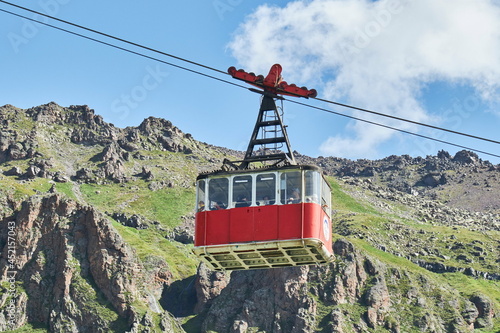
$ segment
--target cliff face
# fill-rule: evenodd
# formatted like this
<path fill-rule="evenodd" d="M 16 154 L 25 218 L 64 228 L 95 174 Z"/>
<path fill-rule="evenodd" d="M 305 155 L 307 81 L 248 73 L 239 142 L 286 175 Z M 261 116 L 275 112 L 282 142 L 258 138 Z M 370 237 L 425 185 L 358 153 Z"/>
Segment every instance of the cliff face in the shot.
<path fill-rule="evenodd" d="M 306 286 L 308 267 L 298 267 L 290 269 L 257 270 L 248 272 L 232 272 L 230 283 L 214 301 L 208 311 L 207 318 L 203 324 L 203 330 L 211 330 L 219 332 L 246 332 L 249 327 L 256 327 L 267 332 L 293 332 L 295 327 L 303 331 L 312 331 L 314 327 L 313 319 L 316 308 L 315 302 L 308 298 Z"/>
<path fill-rule="evenodd" d="M 445 152 L 423 158 L 393 156 L 377 161 L 360 160 L 354 161 L 330 157 L 310 158 L 296 153 L 300 162 L 320 165 L 327 173 L 333 189 L 334 250 L 337 259 L 329 265 L 231 272 L 211 272 L 192 255 L 194 212 L 194 179 L 199 172 L 218 168 L 224 158 L 238 160 L 242 153 L 198 142 L 166 120 L 152 117 L 145 119 L 139 126 L 121 129 L 107 123 L 86 106 L 63 107 L 51 103 L 25 110 L 6 105 L 0 108 L 0 331 L 18 328 L 52 332 L 337 332 L 471 332 L 477 328 L 487 333 L 500 331 L 500 168 L 466 151 L 451 156 Z"/>
<path fill-rule="evenodd" d="M 14 267 L 5 264 L 8 250 L 5 237 L 2 238 L 3 249 L 0 275 L 5 279 L 10 272 L 16 272 L 16 279 L 21 285 L 14 297 L 16 304 L 16 314 L 11 328 L 23 326 L 27 321 L 47 324 L 51 331 L 78 332 L 106 331 L 116 329 L 123 329 L 131 325 L 140 323 L 144 314 L 132 306 L 136 302 L 146 302 L 150 291 L 144 288 L 144 268 L 131 249 L 103 216 L 91 207 L 85 207 L 54 194 L 42 197 L 34 197 L 23 203 L 19 211 L 5 219 L 15 222 L 15 260 Z M 8 231 L 4 228 L 1 235 L 7 235 Z"/>

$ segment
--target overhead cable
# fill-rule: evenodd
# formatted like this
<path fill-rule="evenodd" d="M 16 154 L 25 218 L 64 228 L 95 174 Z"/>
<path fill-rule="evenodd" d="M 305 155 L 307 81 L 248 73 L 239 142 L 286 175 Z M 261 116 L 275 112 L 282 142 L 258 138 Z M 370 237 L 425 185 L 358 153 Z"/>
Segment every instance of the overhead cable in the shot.
<path fill-rule="evenodd" d="M 299 102 L 295 100 L 285 99 L 289 102 L 316 109 L 322 111 L 348 118 L 371 124 L 408 134 L 431 140 L 445 144 L 473 151 L 487 155 L 500 158 L 500 155 L 498 155 L 484 151 L 460 145 L 447 141 L 438 139 L 428 136 L 419 134 L 405 130 L 379 123 L 357 117 L 344 114 L 323 108 Z"/>
<path fill-rule="evenodd" d="M 62 31 L 82 38 L 86 39 L 108 46 L 136 55 L 153 60 L 181 69 L 213 79 L 236 86 L 241 87 L 247 89 L 247 87 L 239 84 L 210 75 L 182 66 L 169 62 L 138 52 L 103 41 L 78 33 L 56 26 L 50 24 L 45 22 L 39 21 L 35 19 L 0 8 L 0 11 L 28 20 Z M 5 1 L 0 0 L 1 3 Z"/>
<path fill-rule="evenodd" d="M 3 0 L 0 0 L 0 2 L 38 15 L 42 16 L 97 34 L 122 42 L 153 52 L 166 56 L 222 74 L 229 75 L 227 72 L 181 57 L 168 53 L 137 43 L 133 42 L 93 29 L 77 24 L 40 12 Z M 375 111 L 329 100 L 315 97 L 314 99 L 323 102 L 372 114 L 409 123 L 450 133 L 475 139 L 493 143 L 500 144 L 500 141 L 448 129 L 441 127 L 428 124 Z M 3 11 L 18 16 L 64 31 L 110 46 L 132 53 L 142 56 L 144 55 L 95 39 L 82 35 L 33 19 L 4 10 Z M 238 86 L 240 85 L 205 74 L 163 61 L 156 58 L 148 57 L 148 58 L 156 60 L 172 66 L 187 70 L 196 73 Z"/>
<path fill-rule="evenodd" d="M 38 20 L 0 8 L 0 11 L 28 20 L 77 36 L 136 55 L 197 74 L 242 88 L 250 89 L 246 86 L 198 71 L 153 57 L 148 55 L 106 42 Z M 0 3 L 4 3 L 69 25 L 110 38 L 150 51 L 214 71 L 227 75 L 229 73 L 187 59 L 170 54 L 136 43 L 88 28 L 39 12 L 1 0 Z M 442 140 L 408 131 L 357 117 L 348 115 L 308 104 L 288 99 L 284 99 L 290 102 L 321 111 L 341 116 L 397 131 L 461 148 L 466 149 L 487 155 L 500 158 L 500 155 L 494 154 Z M 319 98 L 313 98 L 316 100 L 381 116 L 426 127 L 489 142 L 499 144 L 500 142 L 486 138 L 468 134 L 414 121 L 407 119 L 385 114 L 370 110 Z"/>
<path fill-rule="evenodd" d="M 185 62 L 208 69 L 214 71 L 225 74 L 227 74 L 227 72 L 208 66 L 177 56 L 155 49 L 148 47 L 138 43 L 133 42 L 105 33 L 80 25 L 40 12 L 31 9 L 15 4 L 2 0 L 0 2 L 35 14 L 57 21 L 97 34 L 125 43 L 157 53 Z M 33 20 L 39 23 L 43 23 L 37 20 Z"/>
<path fill-rule="evenodd" d="M 324 102 L 344 107 L 354 109 L 360 111 L 377 115 L 389 118 L 406 122 L 426 127 L 455 134 L 472 138 L 485 141 L 491 142 L 496 144 L 500 144 L 500 141 L 498 141 L 469 134 L 448 129 L 411 120 L 403 118 L 374 111 L 341 103 L 328 100 L 320 98 L 312 98 Z"/>

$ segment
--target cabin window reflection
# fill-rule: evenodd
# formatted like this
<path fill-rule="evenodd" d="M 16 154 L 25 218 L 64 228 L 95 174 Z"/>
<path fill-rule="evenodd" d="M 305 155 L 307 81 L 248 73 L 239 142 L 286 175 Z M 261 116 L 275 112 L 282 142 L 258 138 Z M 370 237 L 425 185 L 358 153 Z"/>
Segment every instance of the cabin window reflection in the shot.
<path fill-rule="evenodd" d="M 252 175 L 245 175 L 243 176 L 235 176 L 233 179 L 233 193 L 232 198 L 234 207 L 247 207 L 251 205 L 252 201 Z"/>
<path fill-rule="evenodd" d="M 258 205 L 272 205 L 276 203 L 276 175 L 273 173 L 269 173 L 265 174 L 261 174 L 257 175 L 256 180 L 256 201 Z"/>
<path fill-rule="evenodd" d="M 228 206 L 229 182 L 228 178 L 213 178 L 215 179 L 210 179 L 209 184 L 208 196 L 209 202 L 209 210 L 215 210 L 226 209 Z"/>
<path fill-rule="evenodd" d="M 285 172 L 281 174 L 280 181 L 280 196 L 282 204 L 293 204 L 302 202 L 302 194 L 303 196 L 302 187 L 302 173 L 299 171 L 293 171 L 291 172 Z"/>
<path fill-rule="evenodd" d="M 331 190 L 328 184 L 325 180 L 323 180 L 322 184 L 322 188 L 321 195 L 322 193 L 321 200 L 321 204 L 323 209 L 328 216 L 331 216 Z"/>
<path fill-rule="evenodd" d="M 205 207 L 206 196 L 205 198 L 206 187 L 205 189 L 206 181 L 204 180 L 199 180 L 197 183 L 197 190 L 196 195 L 197 201 L 197 206 L 196 208 L 198 212 L 203 211 L 204 211 L 206 206 Z"/>
<path fill-rule="evenodd" d="M 321 184 L 322 178 L 318 171 L 305 170 L 305 203 L 319 203 Z"/>

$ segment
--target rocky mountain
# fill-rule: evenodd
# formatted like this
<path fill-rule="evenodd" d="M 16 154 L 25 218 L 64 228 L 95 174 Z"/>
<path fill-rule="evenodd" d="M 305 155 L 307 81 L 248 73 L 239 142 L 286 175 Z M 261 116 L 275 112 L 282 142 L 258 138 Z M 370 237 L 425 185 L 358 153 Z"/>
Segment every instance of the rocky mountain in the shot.
<path fill-rule="evenodd" d="M 312 158 L 295 153 L 299 162 L 320 165 L 325 172 L 333 189 L 334 250 L 337 260 L 327 265 L 230 272 L 211 272 L 193 256 L 194 181 L 198 173 L 218 168 L 224 159 L 240 159 L 243 153 L 199 142 L 164 119 L 148 117 L 137 127 L 118 128 L 106 122 L 86 106 L 63 107 L 50 103 L 26 110 L 5 104 L 0 110 L 0 331 L 31 332 L 187 332 L 402 332 L 500 332 L 500 166 L 481 160 L 473 152 L 461 151 L 453 156 L 443 150 L 427 157 L 392 156 L 379 160 L 349 160 L 331 157 Z"/>

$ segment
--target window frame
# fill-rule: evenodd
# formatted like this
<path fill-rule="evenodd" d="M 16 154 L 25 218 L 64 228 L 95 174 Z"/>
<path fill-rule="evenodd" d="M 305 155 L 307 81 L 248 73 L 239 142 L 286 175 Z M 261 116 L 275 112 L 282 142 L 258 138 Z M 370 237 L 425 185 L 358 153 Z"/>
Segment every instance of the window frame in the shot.
<path fill-rule="evenodd" d="M 268 193 L 273 195 L 269 197 L 269 202 L 267 205 L 274 205 L 279 203 L 277 199 L 278 195 L 278 185 L 277 187 L 278 172 L 264 172 L 262 173 L 254 174 L 255 178 L 255 201 L 256 205 L 266 205 L 265 200 L 263 199 Z M 259 180 L 259 177 L 272 177 L 273 178 L 272 187 L 269 192 L 261 193 L 256 193 L 262 188 L 258 185 L 262 184 L 263 180 Z M 263 179 L 266 181 L 269 179 Z M 259 194 L 259 199 L 257 196 Z"/>
<path fill-rule="evenodd" d="M 230 204 L 231 202 L 230 208 L 236 208 L 240 206 L 243 207 L 254 206 L 254 175 L 250 174 L 242 174 L 240 175 L 235 175 L 231 176 L 231 183 L 230 181 L 231 186 L 229 190 L 230 192 Z M 250 182 L 250 190 L 249 188 L 250 193 L 247 192 L 246 195 L 248 201 L 248 205 L 246 205 L 239 200 L 239 197 L 246 193 L 235 193 L 235 188 L 239 188 L 234 184 L 240 180 L 238 178 L 242 178 L 241 180 L 245 180 L 243 178 L 247 178 Z"/>
<path fill-rule="evenodd" d="M 227 201 L 222 201 L 224 207 L 221 207 L 221 209 L 225 209 L 229 208 L 230 199 L 229 195 L 231 190 L 230 186 L 231 182 L 230 182 L 228 177 L 216 177 L 212 178 L 209 178 L 208 181 L 207 188 L 208 186 L 207 193 L 207 200 L 208 204 L 209 205 L 205 204 L 207 210 L 218 210 L 213 207 L 215 207 L 213 203 L 218 203 L 218 201 L 216 200 L 212 200 L 211 195 L 212 195 L 211 186 L 212 182 L 216 182 L 221 180 L 225 180 L 227 183 L 225 199 Z M 222 190 L 221 193 L 225 193 Z"/>

